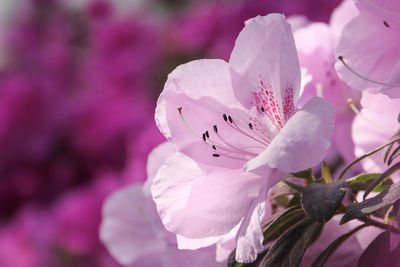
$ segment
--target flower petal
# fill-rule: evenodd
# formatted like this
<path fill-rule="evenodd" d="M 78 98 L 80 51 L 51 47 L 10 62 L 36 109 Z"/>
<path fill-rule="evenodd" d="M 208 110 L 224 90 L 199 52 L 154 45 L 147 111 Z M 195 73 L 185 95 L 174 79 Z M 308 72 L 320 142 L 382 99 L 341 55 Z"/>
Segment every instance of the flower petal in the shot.
<path fill-rule="evenodd" d="M 150 196 L 150 188 L 153 182 L 153 180 L 156 174 L 167 158 L 171 155 L 176 152 L 176 150 L 174 146 L 169 142 L 164 142 L 153 149 L 148 156 L 146 170 L 147 168 L 147 179 L 142 188 L 143 188 L 143 192 L 146 196 Z"/>
<path fill-rule="evenodd" d="M 179 250 L 174 246 L 168 245 L 165 252 L 162 256 L 162 262 L 163 262 L 162 266 L 166 267 L 173 266 L 173 267 L 178 266 L 189 266 L 198 267 L 207 266 L 218 267 L 222 267 L 226 266 L 226 263 L 215 262 L 216 250 L 215 246 L 200 249 L 195 251 L 191 250 Z M 158 266 L 157 264 L 153 266 Z"/>
<path fill-rule="evenodd" d="M 384 95 L 380 94 L 373 94 L 363 93 L 361 103 L 363 108 L 354 120 L 352 127 L 352 136 L 355 146 L 355 153 L 357 157 L 359 157 L 383 145 L 389 141 L 399 128 L 398 115 L 400 112 L 400 99 L 391 99 Z M 380 151 L 361 161 L 361 164 L 364 170 L 368 172 L 382 172 L 387 169 L 387 165 L 383 162 L 384 152 Z M 397 172 L 390 176 L 396 181 L 400 181 L 400 174 Z"/>
<path fill-rule="evenodd" d="M 366 13 L 370 16 L 374 16 L 381 21 L 386 21 L 390 25 L 396 29 L 400 28 L 400 16 L 399 18 L 400 10 L 400 6 L 397 0 L 356 0 L 356 4 L 361 13 Z"/>
<path fill-rule="evenodd" d="M 177 67 L 169 76 L 164 89 L 158 101 L 156 112 L 156 118 L 157 124 L 161 131 L 176 147 L 180 151 L 190 157 L 205 164 L 233 168 L 240 168 L 246 160 L 241 159 L 234 153 L 229 157 L 212 157 L 216 153 L 221 153 L 219 149 L 221 144 L 231 150 L 239 149 L 245 146 L 255 147 L 259 144 L 233 128 L 231 124 L 223 119 L 223 114 L 230 116 L 239 127 L 248 129 L 249 117 L 244 109 L 234 96 L 231 84 L 228 64 L 221 60 L 198 60 Z M 205 143 L 202 136 L 207 130 L 210 137 Z M 181 116 L 176 108 L 181 107 Z M 218 135 L 213 129 L 216 124 Z M 215 144 L 217 152 L 212 148 Z M 229 141 L 229 146 L 224 143 Z"/>
<path fill-rule="evenodd" d="M 103 242 L 110 252 L 118 262 L 124 265 L 134 264 L 138 261 L 142 262 L 143 259 L 149 260 L 153 258 L 155 266 L 159 266 L 160 257 L 153 257 L 160 254 L 165 248 L 165 243 L 159 236 L 160 233 L 155 229 L 162 229 L 162 226 L 153 203 L 143 194 L 141 186 L 134 185 L 125 187 L 112 194 L 106 201 L 103 208 L 103 219 L 100 228 L 100 237 Z M 155 255 L 152 257 L 148 256 Z"/>
<path fill-rule="evenodd" d="M 277 112 L 268 117 L 279 124 L 275 115 L 278 117 L 282 125 L 294 113 L 300 87 L 300 69 L 295 45 L 292 34 L 290 25 L 285 21 L 285 17 L 280 14 L 272 14 L 262 17 L 261 16 L 248 20 L 244 29 L 242 30 L 237 39 L 229 61 L 231 69 L 232 84 L 236 97 L 246 108 L 250 109 L 254 107 L 260 108 L 260 106 L 276 108 Z"/>
<path fill-rule="evenodd" d="M 334 123 L 334 115 L 333 108 L 326 101 L 321 98 L 315 97 L 309 101 L 289 120 L 285 126 L 266 149 L 259 155 L 255 158 L 249 161 L 245 166 L 245 171 L 257 172 L 257 169 L 268 167 L 278 169 L 287 172 L 295 172 L 312 167 L 321 161 L 331 144 L 332 135 Z"/>
<path fill-rule="evenodd" d="M 236 261 L 241 262 L 247 263 L 255 261 L 257 257 L 257 254 L 261 252 L 264 248 L 263 243 L 264 236 L 261 227 L 261 222 L 266 212 L 266 204 L 265 206 L 267 192 L 268 191 L 264 190 L 263 191 L 256 200 L 254 200 L 252 204 L 248 214 L 244 219 L 240 227 L 238 232 L 236 254 Z"/>
<path fill-rule="evenodd" d="M 195 239 L 187 238 L 183 236 L 179 235 L 177 235 L 177 241 L 178 249 L 182 249 L 195 250 L 212 245 L 218 242 L 222 237 L 220 236 L 216 236 L 208 237 L 200 239 Z"/>
<path fill-rule="evenodd" d="M 168 231 L 190 238 L 201 238 L 226 234 L 234 228 L 247 213 L 252 201 L 257 198 L 260 190 L 265 182 L 263 178 L 250 174 L 244 174 L 240 168 L 235 170 L 215 167 L 206 169 L 201 168 L 197 163 L 181 153 L 177 152 L 166 160 L 164 166 L 160 169 L 155 178 L 152 188 L 152 194 L 161 218 Z"/>
<path fill-rule="evenodd" d="M 381 82 L 388 83 L 400 80 L 400 69 L 395 67 L 398 63 L 400 59 L 400 36 L 394 32 L 395 30 L 384 26 L 383 20 L 366 14 L 360 14 L 348 23 L 343 30 L 336 49 L 336 56 L 342 56 L 344 60 L 353 70 L 367 78 Z M 361 91 L 365 90 L 372 93 L 377 93 L 384 87 L 378 84 L 369 82 L 366 80 L 356 76 L 345 67 L 342 62 L 338 61 L 335 66 L 340 78 L 357 90 Z M 392 93 L 389 89 L 389 93 Z"/>

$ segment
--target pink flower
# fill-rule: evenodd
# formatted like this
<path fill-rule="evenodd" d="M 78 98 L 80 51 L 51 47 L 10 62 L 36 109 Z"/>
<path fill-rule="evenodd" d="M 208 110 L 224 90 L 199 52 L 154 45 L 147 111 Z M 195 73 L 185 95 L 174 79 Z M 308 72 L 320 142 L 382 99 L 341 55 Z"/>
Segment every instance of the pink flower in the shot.
<path fill-rule="evenodd" d="M 195 251 L 189 250 L 179 250 L 177 246 L 177 240 L 176 236 L 168 232 L 162 224 L 153 201 L 150 194 L 150 185 L 157 170 L 168 156 L 174 152 L 174 148 L 168 143 L 166 143 L 153 150 L 149 157 L 148 164 L 148 181 L 143 185 L 136 184 L 127 186 L 113 193 L 106 201 L 103 208 L 103 219 L 100 230 L 100 237 L 113 256 L 124 266 L 146 266 L 150 267 L 163 266 L 223 266 L 226 264 L 215 262 L 216 250 L 215 246 L 200 249 Z M 191 241 L 189 240 L 183 240 L 188 245 Z"/>
<path fill-rule="evenodd" d="M 389 141 L 400 128 L 400 122 L 398 121 L 400 110 L 400 99 L 391 99 L 384 95 L 363 93 L 361 101 L 362 109 L 355 119 L 352 128 L 352 136 L 355 146 L 355 153 L 358 157 L 383 145 L 389 142 Z M 384 151 L 381 151 L 361 161 L 361 165 L 366 172 L 379 173 L 384 171 L 389 168 L 384 162 Z M 399 172 L 391 174 L 392 179 L 399 181 L 400 176 Z"/>
<path fill-rule="evenodd" d="M 357 103 L 361 96 L 360 92 L 354 90 L 344 82 L 340 80 L 334 68 L 335 61 L 334 48 L 340 33 L 344 25 L 354 17 L 358 12 L 353 2 L 349 0 L 342 3 L 333 13 L 329 25 L 321 22 L 311 23 L 305 27 L 299 29 L 294 32 L 294 36 L 299 56 L 300 65 L 307 70 L 308 73 L 312 75 L 312 81 L 306 85 L 299 101 L 300 104 L 304 103 L 313 97 L 319 95 L 328 101 L 335 108 L 335 128 L 332 149 L 335 152 L 340 154 L 348 163 L 354 159 L 354 145 L 351 138 L 351 124 L 355 115 L 351 109 L 347 101 L 350 98 Z"/>
<path fill-rule="evenodd" d="M 400 36 L 398 33 L 400 26 L 400 6 L 398 1 L 392 0 L 381 1 L 373 0 L 358 0 L 356 3 L 360 14 L 349 22 L 344 28 L 336 50 L 336 55 L 343 58 L 346 66 L 341 62 L 337 62 L 336 68 L 340 77 L 352 87 L 361 91 L 366 90 L 367 92 L 374 93 L 380 92 L 394 98 L 400 96 L 399 83 L 400 85 Z M 356 74 L 350 70 L 356 71 Z"/>
<path fill-rule="evenodd" d="M 266 212 L 266 195 L 270 187 L 282 178 L 283 173 L 299 171 L 315 165 L 321 160 L 329 146 L 333 127 L 333 110 L 327 102 L 319 98 L 313 98 L 299 110 L 296 106 L 300 87 L 300 70 L 290 26 L 284 20 L 284 15 L 272 14 L 248 20 L 237 40 L 228 63 L 222 60 L 198 60 L 180 66 L 170 74 L 158 102 L 155 119 L 161 131 L 179 151 L 168 158 L 155 177 L 152 192 L 160 217 L 168 230 L 188 238 L 200 239 L 225 235 L 238 226 L 236 259 L 241 262 L 252 262 L 263 248 L 263 237 L 260 223 Z"/>

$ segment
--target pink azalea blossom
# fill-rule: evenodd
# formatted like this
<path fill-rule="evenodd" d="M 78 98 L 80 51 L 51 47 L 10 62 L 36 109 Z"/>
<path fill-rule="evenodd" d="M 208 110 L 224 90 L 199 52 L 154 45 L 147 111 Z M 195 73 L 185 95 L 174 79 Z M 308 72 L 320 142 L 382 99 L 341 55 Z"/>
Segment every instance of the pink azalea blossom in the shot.
<path fill-rule="evenodd" d="M 168 142 L 153 150 L 149 157 L 147 170 L 148 174 L 148 180 L 144 185 L 136 184 L 130 185 L 118 190 L 108 197 L 103 208 L 103 218 L 100 231 L 100 237 L 113 256 L 124 266 L 146 266 L 150 267 L 163 266 L 224 266 L 225 264 L 216 262 L 216 247 L 214 246 L 200 249 L 195 251 L 191 250 L 179 250 L 177 246 L 177 237 L 164 228 L 157 212 L 155 204 L 152 199 L 150 193 L 150 185 L 158 169 L 168 156 L 173 153 L 175 149 Z M 181 240 L 188 245 L 192 240 Z"/>
<path fill-rule="evenodd" d="M 228 63 L 222 60 L 198 60 L 180 66 L 170 74 L 158 102 L 155 119 L 161 131 L 179 151 L 168 158 L 155 177 L 152 192 L 159 213 L 164 224 L 169 231 L 193 239 L 224 236 L 238 226 L 236 259 L 241 262 L 255 261 L 257 253 L 263 250 L 263 236 L 260 223 L 266 213 L 266 196 L 269 188 L 281 179 L 284 173 L 299 171 L 315 165 L 321 160 L 329 147 L 333 128 L 333 110 L 327 102 L 320 98 L 313 98 L 298 110 L 297 105 L 300 83 L 300 70 L 290 26 L 279 13 L 248 20 L 237 40 Z"/>
<path fill-rule="evenodd" d="M 391 99 L 387 96 L 380 94 L 375 94 L 363 93 L 361 101 L 362 109 L 355 119 L 352 128 L 352 136 L 355 146 L 355 153 L 357 156 L 361 156 L 368 152 L 373 150 L 389 142 L 389 141 L 400 128 L 399 116 L 400 110 L 400 99 Z M 384 163 L 384 151 L 381 151 L 361 161 L 361 165 L 366 172 L 379 173 L 384 171 L 390 167 Z M 391 178 L 399 182 L 400 173 L 398 172 L 391 175 Z"/>
<path fill-rule="evenodd" d="M 400 28 L 400 6 L 398 1 L 394 0 L 386 0 L 382 1 L 372 0 L 357 0 L 356 3 L 360 14 L 349 22 L 344 28 L 336 50 L 336 55 L 343 58 L 348 67 L 341 62 L 337 62 L 336 66 L 339 76 L 352 87 L 361 91 L 365 90 L 372 93 L 380 92 L 394 98 L 400 97 L 400 36 L 398 32 Z M 357 73 L 364 77 L 360 77 L 351 71 L 349 67 Z"/>
<path fill-rule="evenodd" d="M 310 24 L 295 31 L 294 36 L 299 56 L 300 65 L 312 76 L 312 81 L 306 85 L 299 101 L 300 105 L 315 96 L 320 96 L 327 100 L 335 109 L 335 128 L 333 142 L 332 151 L 340 154 L 348 163 L 354 159 L 354 145 L 351 138 L 351 124 L 355 115 L 351 109 L 347 101 L 350 97 L 355 104 L 359 101 L 361 94 L 350 87 L 344 82 L 340 80 L 334 68 L 335 60 L 334 49 L 339 36 L 342 29 L 345 24 L 358 14 L 356 7 L 352 1 L 348 0 L 343 2 L 333 13 L 329 24 L 319 22 Z"/>

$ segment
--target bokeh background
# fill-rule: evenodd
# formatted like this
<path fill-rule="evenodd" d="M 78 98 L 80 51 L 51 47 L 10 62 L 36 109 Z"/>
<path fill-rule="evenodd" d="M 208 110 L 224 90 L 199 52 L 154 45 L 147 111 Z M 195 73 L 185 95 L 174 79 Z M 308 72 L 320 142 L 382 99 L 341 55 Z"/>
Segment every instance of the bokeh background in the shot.
<path fill-rule="evenodd" d="M 157 129 L 153 118 L 157 99 L 168 74 L 178 65 L 199 58 L 228 58 L 235 39 L 248 18 L 273 12 L 306 16 L 309 20 L 327 22 L 332 11 L 341 2 L 337 0 L 255 0 L 251 1 L 233 0 L 228 1 L 180 0 L 0 0 L 0 267 L 93 266 L 119 266 L 102 245 L 98 236 L 102 202 L 111 192 L 129 183 L 139 183 L 145 180 L 147 154 L 158 144 L 165 141 Z"/>

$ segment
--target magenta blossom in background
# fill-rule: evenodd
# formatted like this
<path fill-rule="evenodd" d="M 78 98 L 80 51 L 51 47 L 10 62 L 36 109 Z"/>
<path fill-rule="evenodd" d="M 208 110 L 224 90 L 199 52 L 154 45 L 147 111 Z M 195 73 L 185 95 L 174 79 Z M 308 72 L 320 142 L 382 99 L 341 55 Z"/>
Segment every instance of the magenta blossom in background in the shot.
<path fill-rule="evenodd" d="M 242 28 L 244 22 L 250 18 L 261 14 L 276 13 L 284 13 L 286 16 L 300 14 L 317 21 L 328 21 L 331 12 L 340 2 L 340 0 L 325 0 L 315 1 L 307 0 L 299 1 L 283 0 L 279 1 L 261 0 L 236 0 L 234 1 L 188 1 L 188 6 L 184 13 L 180 14 L 173 21 L 172 37 L 180 49 L 188 53 L 192 53 L 198 57 L 198 55 L 205 55 L 206 57 L 228 59 L 233 48 L 235 39 Z"/>
<path fill-rule="evenodd" d="M 356 3 L 360 14 L 348 23 L 343 30 L 336 51 L 336 56 L 343 57 L 344 62 L 353 70 L 364 77 L 363 79 L 352 72 L 341 62 L 337 62 L 336 66 L 339 76 L 354 89 L 374 93 L 380 92 L 394 98 L 400 97 L 400 38 L 398 32 L 400 28 L 400 6 L 398 1 L 394 0 L 377 1 L 375 0 L 357 0 Z"/>
<path fill-rule="evenodd" d="M 155 119 L 161 131 L 179 151 L 168 158 L 155 177 L 152 189 L 152 194 L 163 222 L 168 230 L 188 238 L 199 239 L 225 235 L 238 226 L 236 259 L 241 262 L 250 262 L 255 260 L 257 253 L 263 250 L 263 236 L 260 224 L 266 212 L 265 200 L 269 188 L 283 177 L 284 173 L 302 170 L 319 163 L 329 147 L 333 126 L 333 110 L 327 102 L 319 98 L 313 98 L 298 111 L 296 107 L 300 84 L 300 70 L 293 38 L 289 25 L 279 13 L 249 20 L 237 40 L 228 63 L 221 60 L 198 60 L 181 66 L 171 73 L 158 102 Z"/>

